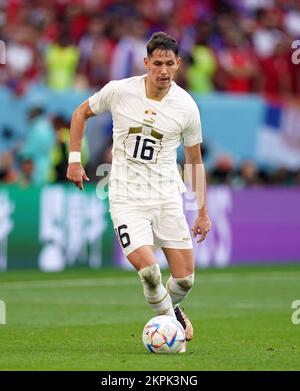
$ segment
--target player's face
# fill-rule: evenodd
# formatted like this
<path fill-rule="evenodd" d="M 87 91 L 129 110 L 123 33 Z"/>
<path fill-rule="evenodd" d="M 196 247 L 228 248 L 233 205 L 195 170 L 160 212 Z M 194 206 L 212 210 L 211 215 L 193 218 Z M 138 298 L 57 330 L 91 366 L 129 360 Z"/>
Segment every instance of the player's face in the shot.
<path fill-rule="evenodd" d="M 180 62 L 180 57 L 176 56 L 172 50 L 168 50 L 156 49 L 150 57 L 146 57 L 144 61 L 148 73 L 147 77 L 153 86 L 160 90 L 168 89 L 173 78 L 179 66 Z"/>

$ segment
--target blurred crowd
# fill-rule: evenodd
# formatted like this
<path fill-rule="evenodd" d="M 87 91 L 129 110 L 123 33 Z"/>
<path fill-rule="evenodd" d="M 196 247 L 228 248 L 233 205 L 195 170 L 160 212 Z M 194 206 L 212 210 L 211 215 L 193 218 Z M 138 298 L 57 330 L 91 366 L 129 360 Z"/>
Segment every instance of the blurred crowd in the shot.
<path fill-rule="evenodd" d="M 300 186 L 300 170 L 292 170 L 285 167 L 280 167 L 276 169 L 273 169 L 265 167 L 258 167 L 254 161 L 250 160 L 245 160 L 238 165 L 238 166 L 234 164 L 232 158 L 228 155 L 221 155 L 213 168 L 207 171 L 207 182 L 211 185 L 228 185 L 237 188 L 265 186 Z"/>
<path fill-rule="evenodd" d="M 81 90 L 100 88 L 111 79 L 119 79 L 145 73 L 143 59 L 146 54 L 145 43 L 153 31 L 164 31 L 174 36 L 179 42 L 182 65 L 177 76 L 178 84 L 194 93 L 204 94 L 214 91 L 234 93 L 257 93 L 273 99 L 283 98 L 297 101 L 300 95 L 300 78 L 299 65 L 292 63 L 292 42 L 300 38 L 300 0 L 294 0 L 71 0 L 0 0 L 0 39 L 6 43 L 6 64 L 0 66 L 0 82 L 20 97 L 33 83 L 43 83 L 56 90 L 76 89 Z M 28 137 L 17 151 L 10 151 L 0 156 L 0 181 L 10 182 L 19 181 L 23 183 L 64 180 L 68 149 L 68 135 L 69 120 L 60 115 L 49 118 L 43 111 L 43 107 L 34 107 L 29 114 Z M 226 157 L 222 156 L 209 174 L 209 183 L 227 183 L 239 185 L 269 183 L 300 184 L 299 172 L 291 173 L 280 169 L 277 173 L 262 171 L 252 162 L 244 162 L 238 169 Z M 111 146 L 107 144 L 98 162 L 109 160 Z M 85 158 L 88 163 L 88 150 L 86 146 Z"/>
<path fill-rule="evenodd" d="M 48 116 L 41 107 L 34 107 L 29 111 L 28 122 L 28 133 L 26 139 L 21 141 L 20 145 L 15 147 L 0 154 L 0 182 L 12 184 L 18 184 L 23 187 L 27 187 L 31 185 L 42 185 L 47 183 L 66 182 L 66 172 L 68 163 L 69 145 L 69 123 L 62 115 Z M 84 165 L 88 162 L 89 154 L 86 139 L 84 139 L 82 149 L 82 161 Z"/>
<path fill-rule="evenodd" d="M 7 65 L 1 68 L 0 81 L 19 94 L 25 93 L 28 84 L 42 80 L 54 89 L 81 88 L 99 88 L 111 79 L 118 79 L 144 73 L 143 58 L 145 54 L 145 43 L 153 31 L 162 30 L 176 37 L 179 43 L 183 65 L 177 79 L 182 86 L 198 93 L 205 93 L 214 90 L 233 92 L 257 92 L 265 94 L 292 96 L 300 92 L 300 79 L 297 67 L 291 60 L 292 50 L 292 41 L 300 38 L 300 0 L 128 0 L 55 0 L 50 2 L 46 0 L 0 0 L 0 37 L 7 45 Z"/>
<path fill-rule="evenodd" d="M 25 188 L 32 185 L 43 185 L 47 183 L 62 183 L 67 181 L 66 174 L 68 164 L 69 144 L 69 129 L 70 123 L 61 115 L 49 117 L 42 108 L 36 107 L 29 112 L 29 123 L 28 136 L 19 148 L 0 154 L 0 183 L 17 184 Z M 207 184 L 212 185 L 226 185 L 237 188 L 241 188 L 257 186 L 300 186 L 300 170 L 290 170 L 284 167 L 277 169 L 257 166 L 254 161 L 246 160 L 237 165 L 229 154 L 219 155 L 213 167 L 206 166 Z M 104 145 L 95 166 L 90 159 L 87 141 L 84 137 L 82 148 L 82 163 L 89 178 L 94 182 L 99 182 L 102 178 L 97 175 L 97 168 L 101 164 L 112 164 L 112 146 L 111 141 Z M 206 163 L 209 152 L 209 149 L 205 143 L 201 146 L 204 163 Z M 184 153 L 179 153 L 178 163 L 181 167 L 181 173 L 185 164 Z"/>

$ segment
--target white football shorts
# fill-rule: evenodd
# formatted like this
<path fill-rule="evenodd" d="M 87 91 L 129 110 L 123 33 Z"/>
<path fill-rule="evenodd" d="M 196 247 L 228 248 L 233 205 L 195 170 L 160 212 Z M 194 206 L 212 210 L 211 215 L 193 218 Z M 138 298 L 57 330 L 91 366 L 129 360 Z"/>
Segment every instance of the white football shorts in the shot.
<path fill-rule="evenodd" d="M 149 245 L 157 247 L 170 248 L 189 249 L 193 248 L 188 225 L 184 216 L 181 196 L 180 199 L 176 199 L 166 203 L 162 203 L 151 206 L 147 205 L 143 205 L 123 204 L 114 202 L 110 204 L 110 212 L 114 227 L 115 232 L 120 242 L 121 248 L 126 256 L 136 249 L 144 245 Z"/>

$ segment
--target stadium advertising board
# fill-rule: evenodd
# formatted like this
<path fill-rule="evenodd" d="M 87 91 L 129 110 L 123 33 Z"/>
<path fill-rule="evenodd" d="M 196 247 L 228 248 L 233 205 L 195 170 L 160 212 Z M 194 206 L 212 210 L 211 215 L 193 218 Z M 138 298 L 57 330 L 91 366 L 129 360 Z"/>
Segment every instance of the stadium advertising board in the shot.
<path fill-rule="evenodd" d="M 122 254 L 119 243 L 116 239 L 108 211 L 108 201 L 97 198 L 95 185 L 88 185 L 82 193 L 71 186 L 55 185 L 42 188 L 29 188 L 25 190 L 14 186 L 0 187 L 0 270 L 23 268 L 38 268 L 45 271 L 59 271 L 69 267 L 84 266 L 95 268 L 113 265 L 129 268 L 129 263 Z M 207 197 L 208 206 L 213 226 L 206 240 L 200 245 L 194 243 L 196 262 L 197 266 L 202 268 L 212 266 L 224 267 L 230 265 L 248 263 L 279 263 L 300 261 L 300 210 L 298 206 L 300 197 L 300 188 L 257 188 L 234 190 L 227 187 L 209 187 Z M 183 197 L 188 224 L 191 228 L 196 214 L 191 193 L 185 193 Z M 157 255 L 161 266 L 166 265 L 162 252 L 158 251 Z"/>
<path fill-rule="evenodd" d="M 217 186 L 208 188 L 207 200 L 210 217 L 212 221 L 212 229 L 204 242 L 199 245 L 194 241 L 196 265 L 203 268 L 212 266 L 223 267 L 230 265 L 253 263 L 273 263 L 300 262 L 300 210 L 298 206 L 300 195 L 300 188 L 257 188 L 234 190 L 224 186 Z M 196 213 L 195 209 L 191 207 L 191 196 L 188 192 L 184 197 L 185 212 L 189 226 L 192 227 Z M 128 263 L 117 247 L 118 263 L 123 267 L 129 267 Z M 162 267 L 166 265 L 163 253 L 157 252 Z"/>
<path fill-rule="evenodd" d="M 114 235 L 108 215 L 107 201 L 96 198 L 95 186 L 86 186 L 85 191 L 80 192 L 71 186 L 56 185 L 41 188 L 33 187 L 24 189 L 14 186 L 0 187 L 0 270 L 23 268 L 38 268 L 45 271 L 60 271 L 68 267 L 83 266 L 98 268 L 111 261 Z"/>

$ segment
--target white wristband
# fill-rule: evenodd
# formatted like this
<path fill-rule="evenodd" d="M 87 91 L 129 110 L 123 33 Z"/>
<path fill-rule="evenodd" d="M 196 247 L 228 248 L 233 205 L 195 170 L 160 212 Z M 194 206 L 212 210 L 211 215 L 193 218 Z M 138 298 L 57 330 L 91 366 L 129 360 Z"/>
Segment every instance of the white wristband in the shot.
<path fill-rule="evenodd" d="M 81 153 L 76 151 L 72 152 L 69 153 L 68 163 L 80 163 L 81 161 Z"/>

